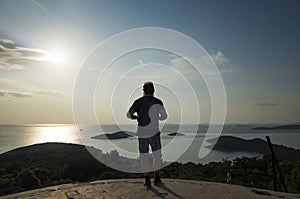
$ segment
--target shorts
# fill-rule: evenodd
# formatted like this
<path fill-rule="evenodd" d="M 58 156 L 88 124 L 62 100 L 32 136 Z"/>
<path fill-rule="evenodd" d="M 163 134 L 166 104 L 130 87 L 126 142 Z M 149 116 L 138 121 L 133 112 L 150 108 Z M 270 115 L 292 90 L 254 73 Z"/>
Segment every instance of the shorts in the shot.
<path fill-rule="evenodd" d="M 153 155 L 157 155 L 161 157 L 161 142 L 160 135 L 158 134 L 151 137 L 145 138 L 138 138 L 139 144 L 139 150 L 140 154 L 150 153 L 149 152 L 149 144 L 151 147 L 151 149 L 153 153 Z"/>

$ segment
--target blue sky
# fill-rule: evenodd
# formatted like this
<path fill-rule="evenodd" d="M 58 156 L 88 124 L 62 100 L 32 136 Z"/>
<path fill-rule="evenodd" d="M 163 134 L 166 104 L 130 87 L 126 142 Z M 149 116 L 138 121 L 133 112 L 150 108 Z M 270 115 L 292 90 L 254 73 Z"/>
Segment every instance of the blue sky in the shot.
<path fill-rule="evenodd" d="M 278 1 L 267 0 L 263 1 L 254 0 L 248 1 L 146 1 L 107 1 L 27 0 L 22 1 L 12 0 L 0 0 L 0 101 L 0 123 L 6 124 L 41 123 L 72 123 L 72 95 L 74 84 L 82 62 L 91 50 L 98 44 L 113 35 L 129 29 L 149 26 L 169 28 L 183 33 L 194 39 L 206 49 L 211 55 L 221 71 L 227 94 L 227 112 L 226 123 L 245 123 L 300 122 L 299 90 L 300 58 L 300 2 L 296 0 Z M 146 51 L 136 53 L 118 61 L 115 65 L 126 65 L 130 68 L 134 63 L 153 62 L 174 63 L 174 59 L 165 53 Z M 201 122 L 208 123 L 210 116 L 209 97 L 204 84 L 200 77 L 199 84 L 202 88 L 199 94 L 203 98 L 200 105 L 202 116 Z M 101 94 L 97 98 L 102 103 L 96 104 L 98 116 L 106 123 L 113 123 L 112 116 L 106 117 L 109 113 L 109 109 L 102 110 L 101 106 L 109 101 L 102 101 Z M 176 103 L 171 100 L 163 99 L 169 112 L 172 116 L 168 122 L 178 122 Z M 157 95 L 168 98 L 158 89 Z M 117 103 L 131 103 L 127 99 Z M 118 110 L 120 114 L 128 110 Z M 142 94 L 137 91 L 134 96 Z"/>

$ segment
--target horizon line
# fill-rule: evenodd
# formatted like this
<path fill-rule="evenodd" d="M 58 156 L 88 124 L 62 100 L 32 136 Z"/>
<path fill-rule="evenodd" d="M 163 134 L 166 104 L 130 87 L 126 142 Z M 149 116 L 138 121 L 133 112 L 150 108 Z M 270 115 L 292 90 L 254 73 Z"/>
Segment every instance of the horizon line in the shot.
<path fill-rule="evenodd" d="M 0 123 L 0 126 L 69 126 L 73 125 L 76 126 L 76 124 L 74 123 Z M 236 122 L 230 122 L 226 123 L 222 124 L 224 125 L 260 125 L 265 124 L 263 125 L 282 124 L 300 124 L 300 122 L 255 122 L 251 123 L 247 122 L 248 123 Z M 186 123 L 182 124 L 176 123 L 165 123 L 164 125 L 205 125 L 209 125 L 209 123 Z M 104 123 L 100 125 L 135 125 L 137 124 L 128 123 L 114 124 L 116 123 Z M 100 124 L 88 124 L 84 126 L 91 126 L 98 125 Z M 221 124 L 217 124 L 210 124 L 213 125 L 223 125 Z"/>

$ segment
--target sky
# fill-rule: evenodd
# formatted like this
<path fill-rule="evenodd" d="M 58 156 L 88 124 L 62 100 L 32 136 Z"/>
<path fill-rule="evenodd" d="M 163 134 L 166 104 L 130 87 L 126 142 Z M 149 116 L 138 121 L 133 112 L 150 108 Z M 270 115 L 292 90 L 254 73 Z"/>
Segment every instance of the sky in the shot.
<path fill-rule="evenodd" d="M 0 124 L 70 123 L 74 123 L 72 106 L 74 89 L 79 72 L 92 51 L 97 45 L 113 35 L 135 28 L 152 27 L 161 27 L 181 32 L 199 43 L 211 57 L 218 67 L 224 83 L 227 99 L 226 123 L 294 123 L 300 121 L 300 87 L 300 1 L 296 0 L 277 1 L 273 0 L 260 0 L 242 1 L 238 0 L 182 1 L 173 0 L 157 1 L 108 1 L 88 0 L 84 1 L 74 0 L 0 0 Z M 130 81 L 142 82 L 159 76 L 165 80 L 165 87 L 158 82 L 155 95 L 162 99 L 169 115 L 168 123 L 179 123 L 182 119 L 181 111 L 200 111 L 200 123 L 209 123 L 211 115 L 210 96 L 202 76 L 195 74 L 192 66 L 183 59 L 171 53 L 153 49 L 145 49 L 129 53 L 121 57 L 113 63 L 95 92 L 95 112 L 100 123 L 128 123 L 125 114 L 134 99 L 142 95 L 141 87 L 130 88 Z M 189 105 L 189 91 L 177 93 L 171 89 L 185 90 L 182 83 L 172 69 L 180 69 L 182 74 L 187 77 L 195 92 L 199 107 Z M 127 72 L 140 65 L 145 65 L 141 70 L 137 69 L 132 73 Z M 193 121 L 194 114 L 190 114 L 185 121 Z M 97 59 L 93 59 L 93 64 L 97 64 Z M 161 65 L 170 66 L 169 70 Z"/>

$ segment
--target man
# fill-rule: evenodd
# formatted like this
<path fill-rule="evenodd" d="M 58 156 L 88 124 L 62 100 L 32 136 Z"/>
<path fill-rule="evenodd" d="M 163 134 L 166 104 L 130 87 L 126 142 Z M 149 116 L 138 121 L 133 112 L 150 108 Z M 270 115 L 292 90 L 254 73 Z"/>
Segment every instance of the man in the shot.
<path fill-rule="evenodd" d="M 149 160 L 149 146 L 150 144 L 153 156 L 153 166 L 155 171 L 154 184 L 158 186 L 161 182 L 160 176 L 158 171 L 161 167 L 162 160 L 161 147 L 161 143 L 159 125 L 159 120 L 164 120 L 168 117 L 165 109 L 161 100 L 153 96 L 155 91 L 154 86 L 152 82 L 145 82 L 143 86 L 143 97 L 140 98 L 134 101 L 127 114 L 127 117 L 134 120 L 136 119 L 138 123 L 137 133 L 139 145 L 140 158 L 141 162 L 141 167 L 144 174 L 145 180 L 145 186 L 150 189 L 151 183 L 149 173 L 150 169 Z"/>

